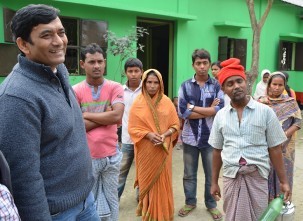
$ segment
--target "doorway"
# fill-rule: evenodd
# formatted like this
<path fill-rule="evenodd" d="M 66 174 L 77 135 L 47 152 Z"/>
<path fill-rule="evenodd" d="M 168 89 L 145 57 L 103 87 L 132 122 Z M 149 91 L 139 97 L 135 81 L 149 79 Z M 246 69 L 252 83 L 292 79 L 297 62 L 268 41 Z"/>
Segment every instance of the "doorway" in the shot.
<path fill-rule="evenodd" d="M 138 40 L 140 44 L 144 45 L 143 52 L 138 49 L 137 56 L 143 63 L 144 71 L 151 68 L 156 69 L 162 74 L 164 85 L 164 91 L 166 95 L 170 97 L 172 96 L 173 68 L 173 22 L 169 21 L 156 20 L 152 20 L 143 18 L 138 18 L 137 22 L 137 26 L 145 28 L 149 34 L 143 37 Z"/>

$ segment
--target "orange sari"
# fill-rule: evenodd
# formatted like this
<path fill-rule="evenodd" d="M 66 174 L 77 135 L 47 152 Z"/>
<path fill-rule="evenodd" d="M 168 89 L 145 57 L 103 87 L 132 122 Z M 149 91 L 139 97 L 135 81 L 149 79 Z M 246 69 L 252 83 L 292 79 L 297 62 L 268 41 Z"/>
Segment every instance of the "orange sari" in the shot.
<path fill-rule="evenodd" d="M 142 94 L 140 94 L 134 102 L 130 111 L 129 120 L 129 133 L 134 144 L 135 159 L 136 167 L 136 175 L 135 186 L 139 186 L 139 202 L 137 210 L 137 215 L 142 216 L 142 220 L 163 221 L 168 221 L 173 220 L 174 214 L 174 208 L 172 184 L 172 154 L 173 148 L 178 139 L 179 123 L 179 119 L 176 113 L 174 105 L 168 97 L 164 95 L 163 83 L 161 74 L 157 70 L 149 69 L 143 75 Z M 160 88 L 156 95 L 152 98 L 148 94 L 145 87 L 145 79 L 150 71 L 155 72 L 160 82 Z M 169 128 L 173 128 L 177 131 L 170 136 L 166 137 L 164 144 L 155 146 L 150 140 L 144 137 L 150 132 L 153 132 L 161 134 L 165 133 Z"/>

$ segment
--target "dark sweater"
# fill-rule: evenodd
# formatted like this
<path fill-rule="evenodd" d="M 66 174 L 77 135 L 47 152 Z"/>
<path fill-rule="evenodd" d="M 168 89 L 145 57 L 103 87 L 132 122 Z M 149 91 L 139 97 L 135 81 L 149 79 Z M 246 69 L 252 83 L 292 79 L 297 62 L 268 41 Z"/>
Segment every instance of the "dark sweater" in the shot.
<path fill-rule="evenodd" d="M 19 55 L 18 62 L 5 80 L 0 86 L 0 149 L 6 157 L 10 167 L 14 198 L 22 221 L 51 221 L 51 215 L 66 210 L 78 204 L 86 198 L 91 190 L 93 183 L 91 160 L 86 140 L 85 131 L 82 114 L 68 81 L 68 72 L 63 64 L 58 66 L 56 75 L 51 71 L 50 67 L 35 63 Z"/>

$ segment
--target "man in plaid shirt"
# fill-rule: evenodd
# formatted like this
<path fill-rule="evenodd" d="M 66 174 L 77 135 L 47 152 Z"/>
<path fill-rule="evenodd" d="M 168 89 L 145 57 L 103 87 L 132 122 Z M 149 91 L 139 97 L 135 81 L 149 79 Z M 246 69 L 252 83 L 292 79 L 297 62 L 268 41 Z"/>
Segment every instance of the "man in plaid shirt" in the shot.
<path fill-rule="evenodd" d="M 0 220 L 7 221 L 17 221 L 21 220 L 18 213 L 17 207 L 15 206 L 13 198 L 7 187 L 4 185 L 0 184 Z"/>

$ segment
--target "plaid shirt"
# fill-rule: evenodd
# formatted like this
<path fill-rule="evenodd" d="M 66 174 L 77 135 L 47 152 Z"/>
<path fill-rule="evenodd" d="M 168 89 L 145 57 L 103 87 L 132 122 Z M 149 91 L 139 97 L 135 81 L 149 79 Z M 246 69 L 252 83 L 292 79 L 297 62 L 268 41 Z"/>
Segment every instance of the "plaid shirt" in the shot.
<path fill-rule="evenodd" d="M 7 187 L 1 184 L 0 185 L 0 220 L 3 221 L 19 221 L 21 220 L 19 216 L 18 211 L 14 203 L 13 197 L 7 188 Z"/>
<path fill-rule="evenodd" d="M 193 76 L 192 78 L 182 83 L 179 89 L 179 94 L 178 101 L 179 105 L 178 114 L 185 120 L 182 133 L 182 140 L 183 142 L 192 146 L 195 146 L 200 149 L 203 148 L 212 148 L 208 143 L 209 136 L 213 121 L 214 117 L 215 116 L 198 119 L 188 119 L 188 118 L 192 112 L 187 108 L 187 104 L 190 103 L 196 106 L 203 107 L 210 107 L 212 103 L 215 98 L 220 98 L 220 104 L 215 107 L 217 113 L 224 105 L 224 94 L 220 86 L 218 81 L 210 77 L 210 75 L 208 79 L 203 87 L 200 87 Z"/>

